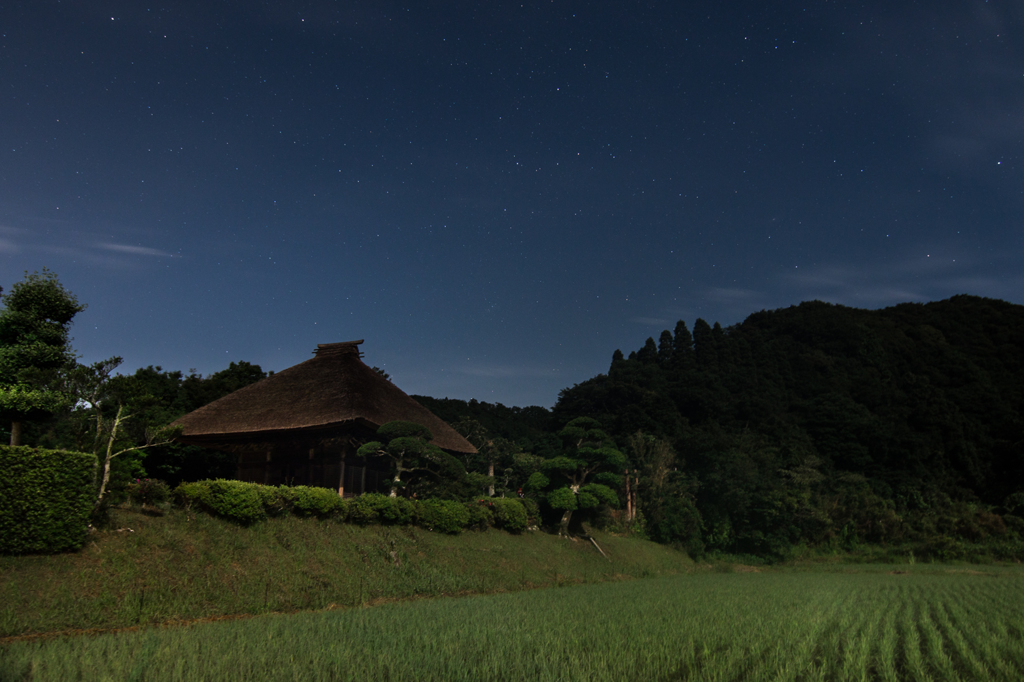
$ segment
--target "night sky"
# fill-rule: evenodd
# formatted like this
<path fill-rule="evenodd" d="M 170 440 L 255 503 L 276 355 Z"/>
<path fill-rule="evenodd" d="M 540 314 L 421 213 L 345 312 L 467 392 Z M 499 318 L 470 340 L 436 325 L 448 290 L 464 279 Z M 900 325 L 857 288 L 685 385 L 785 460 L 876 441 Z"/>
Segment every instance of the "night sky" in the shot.
<path fill-rule="evenodd" d="M 316 344 L 364 338 L 365 363 L 383 367 L 406 393 L 551 407 L 560 390 L 607 370 L 614 349 L 633 350 L 680 319 L 735 324 L 753 312 L 817 299 L 870 309 L 967 293 L 1023 303 L 1024 6 L 1019 2 L 544 2 L 520 3 L 264 2 L 60 2 L 33 0 L 0 5 L 0 283 L 5 289 L 28 272 L 49 268 L 88 307 L 72 325 L 73 345 L 86 363 L 121 354 L 126 373 L 148 364 L 209 374 L 242 359 L 276 371 L 310 358 Z"/>

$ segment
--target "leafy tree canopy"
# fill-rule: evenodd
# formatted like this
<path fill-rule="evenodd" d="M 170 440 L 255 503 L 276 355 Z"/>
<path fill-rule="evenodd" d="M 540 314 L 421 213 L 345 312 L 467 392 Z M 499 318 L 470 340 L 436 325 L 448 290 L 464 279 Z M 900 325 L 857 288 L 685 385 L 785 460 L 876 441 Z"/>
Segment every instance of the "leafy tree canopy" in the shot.
<path fill-rule="evenodd" d="M 538 471 L 531 475 L 526 487 L 541 498 L 550 509 L 561 512 L 560 528 L 563 534 L 568 533 L 574 512 L 578 510 L 592 510 L 603 503 L 615 507 L 619 501 L 615 491 L 622 483 L 621 472 L 626 468 L 627 460 L 594 418 L 580 417 L 569 422 L 558 434 L 564 446 L 562 453 L 541 462 Z M 582 517 L 577 516 L 577 529 Z"/>
<path fill-rule="evenodd" d="M 368 442 L 358 449 L 357 457 L 385 457 L 391 460 L 393 474 L 390 486 L 390 496 L 395 497 L 399 490 L 414 486 L 424 478 L 432 479 L 436 482 L 460 484 L 465 477 L 465 469 L 457 459 L 430 442 L 432 435 L 428 428 L 417 423 L 402 421 L 392 421 L 379 427 L 377 433 L 380 440 Z"/>
<path fill-rule="evenodd" d="M 37 419 L 66 407 L 74 398 L 58 386 L 59 370 L 73 366 L 74 356 L 68 345 L 68 330 L 73 317 L 86 308 L 58 281 L 55 274 L 45 269 L 41 273 L 26 274 L 24 280 L 13 285 L 8 293 L 0 295 L 3 308 L 0 312 L 0 417 L 12 422 L 11 445 L 19 444 L 22 420 Z"/>

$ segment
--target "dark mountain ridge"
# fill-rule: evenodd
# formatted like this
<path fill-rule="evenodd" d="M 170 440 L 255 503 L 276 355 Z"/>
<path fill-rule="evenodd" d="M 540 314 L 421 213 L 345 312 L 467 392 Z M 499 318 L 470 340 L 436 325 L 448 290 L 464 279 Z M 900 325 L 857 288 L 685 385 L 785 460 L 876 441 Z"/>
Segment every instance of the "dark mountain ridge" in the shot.
<path fill-rule="evenodd" d="M 720 545 L 735 548 L 741 534 L 756 527 L 755 541 L 776 532 L 764 515 L 782 518 L 787 505 L 800 508 L 836 533 L 835 522 L 821 506 L 855 489 L 877 506 L 899 513 L 958 504 L 1004 505 L 1007 497 L 1024 489 L 1024 306 L 972 296 L 960 296 L 928 304 L 907 303 L 880 310 L 863 310 L 816 301 L 750 315 L 744 322 L 724 329 L 697 319 L 691 333 L 683 321 L 626 357 L 616 350 L 609 372 L 562 391 L 552 414 L 557 424 L 582 414 L 597 417 L 622 444 L 637 430 L 669 441 L 677 452 L 705 526 L 728 528 L 731 540 Z M 783 533 L 789 541 L 816 542 L 813 531 L 791 528 Z"/>

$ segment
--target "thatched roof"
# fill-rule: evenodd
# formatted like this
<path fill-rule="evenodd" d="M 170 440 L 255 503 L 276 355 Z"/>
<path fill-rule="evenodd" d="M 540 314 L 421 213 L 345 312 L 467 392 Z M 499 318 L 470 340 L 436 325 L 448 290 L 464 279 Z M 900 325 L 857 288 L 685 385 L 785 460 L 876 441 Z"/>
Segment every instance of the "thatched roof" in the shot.
<path fill-rule="evenodd" d="M 433 435 L 433 443 L 446 450 L 464 453 L 477 452 L 472 445 L 443 421 L 363 362 L 358 347 L 361 341 L 317 345 L 315 357 L 234 392 L 178 419 L 174 424 L 183 427 L 180 441 L 227 441 L 233 437 L 251 439 L 256 437 L 327 430 L 356 422 L 373 430 L 385 423 L 398 420 L 415 422 L 427 427 Z"/>

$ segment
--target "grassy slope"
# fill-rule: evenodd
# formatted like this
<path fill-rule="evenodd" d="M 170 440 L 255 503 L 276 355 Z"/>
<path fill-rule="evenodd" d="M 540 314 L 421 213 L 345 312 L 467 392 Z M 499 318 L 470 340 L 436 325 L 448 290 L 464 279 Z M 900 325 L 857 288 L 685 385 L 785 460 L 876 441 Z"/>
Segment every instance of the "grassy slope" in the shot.
<path fill-rule="evenodd" d="M 453 537 L 408 527 L 357 526 L 290 517 L 271 520 L 247 529 L 214 518 L 177 511 L 160 518 L 115 509 L 112 527 L 132 529 L 99 531 L 80 553 L 51 556 L 0 557 L 0 637 L 78 629 L 111 628 L 231 615 L 320 609 L 418 597 L 519 590 L 535 587 L 667 575 L 687 570 L 693 564 L 684 554 L 653 543 L 604 535 L 595 536 L 613 561 L 605 560 L 591 544 L 534 532 L 516 536 L 499 531 L 469 532 Z"/>

